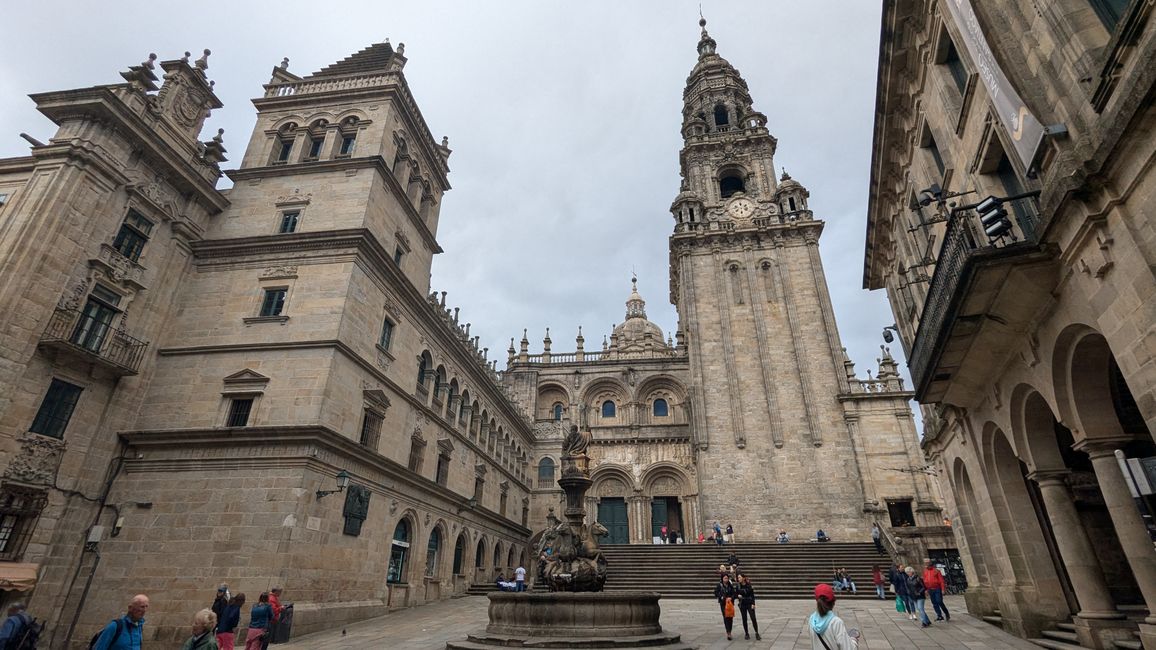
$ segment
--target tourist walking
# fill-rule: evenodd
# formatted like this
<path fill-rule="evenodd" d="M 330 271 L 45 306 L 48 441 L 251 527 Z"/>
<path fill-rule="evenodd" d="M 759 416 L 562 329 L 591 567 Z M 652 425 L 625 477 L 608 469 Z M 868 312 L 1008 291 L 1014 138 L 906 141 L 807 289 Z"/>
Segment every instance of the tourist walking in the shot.
<path fill-rule="evenodd" d="M 748 615 L 754 630 L 756 640 L 761 640 L 761 637 L 755 612 L 755 606 L 756 602 L 755 593 L 748 577 L 739 573 L 736 589 L 736 594 L 739 610 L 741 614 L 745 639 L 749 641 L 750 637 L 748 626 Z"/>
<path fill-rule="evenodd" d="M 726 543 L 730 544 L 734 543 L 734 530 L 732 525 L 728 523 L 726 527 L 725 540 Z"/>
<path fill-rule="evenodd" d="M 668 528 L 665 524 L 660 527 L 660 539 L 662 544 L 668 543 Z"/>
<path fill-rule="evenodd" d="M 210 609 L 205 608 L 196 613 L 193 620 L 192 635 L 183 645 L 181 650 L 218 650 L 218 644 L 214 634 L 218 621 L 217 615 Z"/>
<path fill-rule="evenodd" d="M 943 575 L 931 561 L 927 560 L 922 579 L 935 612 L 937 621 L 950 620 L 950 614 L 943 600 L 943 594 L 945 587 L 945 583 Z"/>
<path fill-rule="evenodd" d="M 246 599 L 244 593 L 238 593 L 231 598 L 222 617 L 218 619 L 217 630 L 217 643 L 220 650 L 234 650 L 236 631 L 240 621 L 241 611 Z"/>
<path fill-rule="evenodd" d="M 901 565 L 897 563 L 890 571 L 890 581 L 897 600 L 897 607 L 902 606 L 903 610 L 898 610 L 906 613 L 908 619 L 915 620 L 914 607 L 913 603 L 909 597 L 907 587 L 906 574 Z"/>
<path fill-rule="evenodd" d="M 732 583 L 728 574 L 724 573 L 715 588 L 715 596 L 720 606 L 720 610 L 723 616 L 724 626 L 727 640 L 732 640 L 732 635 L 733 619 L 735 615 L 735 607 L 734 600 L 737 594 L 734 583 Z"/>
<path fill-rule="evenodd" d="M 284 608 L 281 599 L 283 589 L 279 586 L 273 586 L 269 593 L 269 604 L 272 609 L 273 614 L 267 632 L 262 639 L 261 650 L 267 650 L 270 643 L 280 624 L 282 612 Z"/>
<path fill-rule="evenodd" d="M 921 576 L 916 573 L 913 567 L 908 566 L 905 570 L 907 577 L 906 581 L 909 600 L 913 602 L 918 612 L 922 627 L 927 627 L 932 624 L 926 613 L 925 609 L 926 589 Z"/>
<path fill-rule="evenodd" d="M 877 596 L 880 600 L 884 600 L 885 596 L 884 587 L 885 581 L 882 575 L 880 565 L 874 565 L 872 571 L 872 582 L 875 587 Z"/>
<path fill-rule="evenodd" d="M 260 650 L 263 642 L 267 638 L 272 622 L 274 613 L 270 601 L 270 593 L 262 592 L 259 597 L 258 603 L 253 606 L 250 613 L 250 619 L 245 642 L 244 650 Z"/>
<path fill-rule="evenodd" d="M 873 524 L 871 532 L 871 536 L 877 552 L 884 555 L 885 551 L 881 540 L 882 532 L 878 524 Z"/>
<path fill-rule="evenodd" d="M 129 604 L 125 615 L 109 622 L 91 643 L 91 649 L 96 650 L 139 650 L 142 646 L 144 617 L 149 607 L 149 600 L 146 595 L 140 594 L 133 597 Z"/>
<path fill-rule="evenodd" d="M 222 583 L 218 588 L 216 595 L 210 609 L 217 616 L 218 625 L 223 619 L 230 600 L 227 584 Z"/>
<path fill-rule="evenodd" d="M 6 649 L 10 647 L 16 650 L 21 650 L 25 647 L 33 647 L 35 646 L 20 645 L 33 622 L 32 618 L 27 614 L 25 605 L 21 602 L 14 602 L 7 610 L 8 616 L 0 627 L 0 648 Z"/>
<path fill-rule="evenodd" d="M 815 586 L 814 593 L 816 604 L 816 611 L 809 616 L 806 622 L 806 633 L 811 637 L 811 650 L 857 650 L 859 634 L 857 630 L 848 630 L 841 618 L 834 614 L 833 609 L 836 600 L 834 591 L 830 585 L 820 583 Z"/>

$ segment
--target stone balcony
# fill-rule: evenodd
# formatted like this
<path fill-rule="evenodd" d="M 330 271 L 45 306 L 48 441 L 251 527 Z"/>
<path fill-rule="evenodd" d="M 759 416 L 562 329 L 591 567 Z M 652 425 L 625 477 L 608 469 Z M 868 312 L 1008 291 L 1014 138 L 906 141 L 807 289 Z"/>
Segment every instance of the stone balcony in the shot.
<path fill-rule="evenodd" d="M 917 401 L 924 403 L 973 403 L 989 386 L 991 369 L 1017 345 L 1019 335 L 1030 332 L 1032 319 L 1049 298 L 1058 268 L 1056 248 L 1038 240 L 1035 211 L 1025 209 L 1017 217 L 1016 237 L 988 242 L 972 212 L 960 213 L 948 221 L 909 358 L 909 365 Z"/>
<path fill-rule="evenodd" d="M 75 357 L 101 367 L 114 376 L 125 376 L 136 375 L 148 344 L 106 324 L 96 323 L 92 317 L 74 309 L 58 308 L 53 314 L 39 342 L 40 347 Z"/>

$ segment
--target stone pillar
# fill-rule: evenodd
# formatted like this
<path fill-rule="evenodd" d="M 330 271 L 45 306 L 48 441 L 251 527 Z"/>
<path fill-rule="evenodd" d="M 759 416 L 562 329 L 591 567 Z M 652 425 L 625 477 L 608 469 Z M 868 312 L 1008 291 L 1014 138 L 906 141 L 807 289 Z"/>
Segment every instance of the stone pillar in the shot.
<path fill-rule="evenodd" d="M 1124 617 L 1116 608 L 1096 558 L 1096 552 L 1077 513 L 1065 480 L 1069 474 L 1068 470 L 1035 471 L 1028 477 L 1038 483 L 1058 547 L 1081 607 L 1078 617 L 1086 619 L 1120 619 Z"/>
<path fill-rule="evenodd" d="M 1091 459 L 1100 489 L 1109 512 L 1120 543 L 1149 610 L 1145 623 L 1151 625 L 1156 624 L 1156 552 L 1124 477 L 1115 455 L 1116 444 L 1097 444 L 1086 441 L 1077 447 L 1088 454 Z"/>

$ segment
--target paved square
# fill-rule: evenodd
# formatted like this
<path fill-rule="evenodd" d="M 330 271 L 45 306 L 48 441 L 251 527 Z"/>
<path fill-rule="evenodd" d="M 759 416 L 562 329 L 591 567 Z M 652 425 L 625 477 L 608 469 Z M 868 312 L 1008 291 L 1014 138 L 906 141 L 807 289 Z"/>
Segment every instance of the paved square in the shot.
<path fill-rule="evenodd" d="M 339 630 L 304 636 L 280 647 L 289 650 L 427 650 L 442 648 L 447 640 L 462 639 L 470 632 L 485 628 L 488 601 L 485 597 L 465 597 L 392 613 L 386 616 L 348 626 L 344 634 Z M 1009 649 L 1038 650 L 1038 647 L 966 614 L 962 597 L 947 597 L 947 603 L 953 614 L 951 623 L 937 623 L 925 630 L 895 611 L 892 601 L 842 601 L 836 610 L 850 627 L 859 627 L 865 640 L 859 646 L 871 650 L 891 649 Z M 703 650 L 751 648 L 788 649 L 810 649 L 809 640 L 803 636 L 803 623 L 814 604 L 807 600 L 761 601 L 757 604 L 763 641 L 747 641 L 742 638 L 741 618 L 735 620 L 736 640 L 728 642 L 725 638 L 717 605 L 710 599 L 693 600 L 662 599 L 662 621 L 663 628 L 677 630 L 686 642 Z"/>

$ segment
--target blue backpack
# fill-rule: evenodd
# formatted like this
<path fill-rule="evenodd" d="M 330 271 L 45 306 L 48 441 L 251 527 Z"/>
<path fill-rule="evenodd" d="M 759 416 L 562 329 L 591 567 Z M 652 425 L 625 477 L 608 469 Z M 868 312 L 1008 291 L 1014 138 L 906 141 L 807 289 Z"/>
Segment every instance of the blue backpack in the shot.
<path fill-rule="evenodd" d="M 112 638 L 109 644 L 110 649 L 115 644 L 119 637 L 123 628 L 122 619 L 117 618 L 115 622 L 116 624 L 116 629 Z M 104 630 L 103 629 L 96 633 L 92 638 L 88 646 L 88 650 L 93 650 L 96 646 L 99 639 Z"/>

